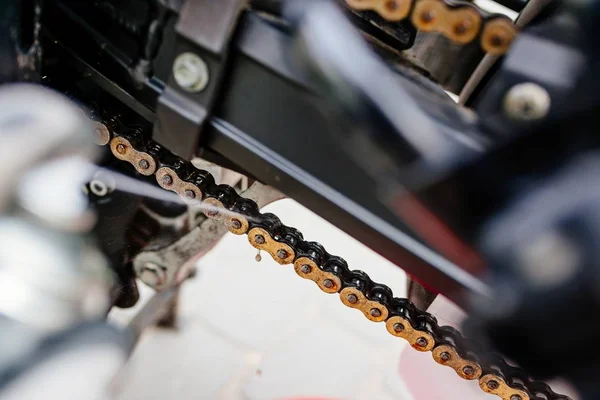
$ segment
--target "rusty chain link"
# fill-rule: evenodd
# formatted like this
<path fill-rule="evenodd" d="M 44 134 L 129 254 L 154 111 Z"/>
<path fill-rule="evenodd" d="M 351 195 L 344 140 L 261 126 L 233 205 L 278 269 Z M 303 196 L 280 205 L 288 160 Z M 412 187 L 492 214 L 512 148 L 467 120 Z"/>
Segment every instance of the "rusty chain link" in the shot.
<path fill-rule="evenodd" d="M 392 23 L 409 20 L 416 29 L 423 32 L 436 32 L 459 44 L 468 44 L 479 38 L 479 43 L 483 51 L 495 55 L 502 55 L 507 51 L 512 41 L 517 36 L 517 29 L 509 18 L 500 14 L 488 14 L 472 3 L 465 1 L 416 0 L 344 0 L 347 6 L 355 12 L 376 12 L 387 21 Z"/>
<path fill-rule="evenodd" d="M 116 117 L 102 123 L 95 121 L 99 145 L 109 145 L 112 155 L 131 164 L 139 174 L 146 176 L 154 176 L 161 187 L 176 193 L 186 200 L 201 201 L 211 206 L 205 213 L 207 217 L 223 222 L 231 232 L 238 235 L 247 234 L 249 242 L 253 247 L 266 252 L 278 263 L 284 265 L 293 264 L 295 272 L 302 278 L 313 281 L 324 293 L 338 294 L 342 303 L 361 312 L 367 319 L 384 324 L 389 333 L 405 340 L 415 349 L 422 352 L 431 352 L 435 361 L 451 368 L 463 379 L 479 381 L 479 385 L 485 392 L 497 395 L 504 400 L 571 400 L 566 396 L 556 394 L 546 383 L 532 380 L 522 369 L 509 365 L 501 356 L 486 354 L 477 350 L 477 345 L 463 337 L 460 332 L 451 327 L 439 325 L 434 316 L 418 309 L 407 299 L 394 297 L 389 287 L 371 280 L 364 271 L 351 270 L 344 259 L 328 253 L 321 244 L 304 240 L 302 234 L 294 228 L 284 225 L 278 217 L 269 213 L 260 213 L 256 202 L 238 195 L 234 188 L 227 185 L 218 185 L 210 173 L 196 168 L 190 163 L 176 156 L 155 142 L 144 139 L 139 129 L 125 127 Z M 234 216 L 220 214 L 214 207 L 222 207 L 235 213 Z M 106 132 L 111 135 L 106 141 Z"/>

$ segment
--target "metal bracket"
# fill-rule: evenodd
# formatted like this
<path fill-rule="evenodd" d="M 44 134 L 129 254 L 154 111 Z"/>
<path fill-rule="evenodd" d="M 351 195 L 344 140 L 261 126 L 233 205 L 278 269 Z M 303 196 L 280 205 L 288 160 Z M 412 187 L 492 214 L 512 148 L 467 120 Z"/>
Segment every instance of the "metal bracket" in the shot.
<path fill-rule="evenodd" d="M 172 70 L 165 90 L 158 100 L 157 119 L 153 134 L 154 139 L 175 153 L 187 159 L 191 158 L 199 140 L 202 129 L 210 114 L 220 89 L 223 72 L 226 66 L 229 44 L 245 2 L 241 0 L 188 0 L 182 7 L 176 27 L 178 38 Z"/>

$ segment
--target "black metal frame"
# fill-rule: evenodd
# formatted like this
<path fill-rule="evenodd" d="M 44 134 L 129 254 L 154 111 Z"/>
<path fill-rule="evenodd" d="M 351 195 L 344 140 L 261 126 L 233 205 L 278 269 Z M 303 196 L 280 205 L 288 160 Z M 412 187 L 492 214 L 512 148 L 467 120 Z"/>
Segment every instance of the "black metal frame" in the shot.
<path fill-rule="evenodd" d="M 326 103 L 318 94 L 306 72 L 293 66 L 285 50 L 292 46 L 292 36 L 280 25 L 248 12 L 242 18 L 229 47 L 226 66 L 227 80 L 213 90 L 219 93 L 211 107 L 210 119 L 199 136 L 199 153 L 229 160 L 245 173 L 279 189 L 399 266 L 430 289 L 444 294 L 459 304 L 465 305 L 470 293 L 487 294 L 487 286 L 477 274 L 482 270 L 466 271 L 430 249 L 382 201 L 378 194 L 378 182 L 368 174 L 342 150 L 340 143 L 330 133 L 332 127 Z M 61 70 L 52 70 L 52 66 L 46 66 L 46 74 L 54 79 L 62 73 L 68 81 L 85 80 L 88 92 L 99 91 L 117 100 L 140 117 L 141 123 L 160 123 L 166 126 L 172 125 L 167 118 L 179 118 L 176 113 L 156 114 L 158 98 L 174 89 L 171 76 L 149 76 L 143 88 L 135 89 L 121 63 L 112 61 L 108 54 L 101 55 L 102 63 L 97 67 L 98 53 L 103 47 L 103 37 L 91 27 L 75 20 L 60 2 L 46 4 L 49 17 L 44 26 L 49 39 L 46 50 L 51 60 L 53 52 L 61 62 Z M 398 71 L 398 78 L 415 88 L 415 92 L 441 115 L 451 112 L 460 112 L 443 92 L 432 87 L 426 79 L 406 71 Z M 164 39 L 171 51 L 158 50 L 154 70 L 169 71 L 176 53 L 172 48 L 180 40 L 173 32 L 175 25 L 172 20 L 166 23 Z M 194 143 L 197 138 L 188 136 L 201 131 L 186 128 L 180 143 Z M 166 145 L 178 140 L 159 135 L 156 139 Z M 187 36 L 184 47 L 190 49 L 192 44 Z M 73 38 L 73 29 L 81 34 Z M 53 25 L 53 21 L 60 21 L 61 26 Z M 70 17 L 72 25 L 64 24 Z M 309 238 L 320 242 L 324 238 Z M 358 265 L 353 268 L 369 269 Z"/>

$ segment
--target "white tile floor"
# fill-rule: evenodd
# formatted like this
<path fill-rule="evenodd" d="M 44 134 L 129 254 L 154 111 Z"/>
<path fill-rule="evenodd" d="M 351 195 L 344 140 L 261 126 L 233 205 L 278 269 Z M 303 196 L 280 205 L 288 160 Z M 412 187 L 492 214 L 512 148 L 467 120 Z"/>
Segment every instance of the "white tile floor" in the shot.
<path fill-rule="evenodd" d="M 245 236 L 228 235 L 200 261 L 198 277 L 186 283 L 182 290 L 179 326 L 177 331 L 154 329 L 146 333 L 131 359 L 117 394 L 119 400 L 150 399 L 225 399 L 280 400 L 301 396 L 328 397 L 347 400 L 376 399 L 412 399 L 402 380 L 395 372 L 391 380 L 385 377 L 398 370 L 397 363 L 405 342 L 389 335 L 383 325 L 370 322 L 357 311 L 343 306 L 337 295 L 328 295 L 320 291 L 313 282 L 299 278 L 290 266 L 280 266 L 263 253 L 263 262 L 254 261 L 255 251 L 248 243 Z M 375 280 L 387 283 L 399 297 L 405 294 L 405 275 L 400 269 L 311 212 L 291 200 L 282 200 L 264 209 L 281 217 L 286 224 L 300 229 L 306 238 L 322 242 L 331 253 L 343 255 L 351 267 L 363 269 Z M 118 310 L 111 315 L 113 321 L 126 321 L 134 310 Z"/>

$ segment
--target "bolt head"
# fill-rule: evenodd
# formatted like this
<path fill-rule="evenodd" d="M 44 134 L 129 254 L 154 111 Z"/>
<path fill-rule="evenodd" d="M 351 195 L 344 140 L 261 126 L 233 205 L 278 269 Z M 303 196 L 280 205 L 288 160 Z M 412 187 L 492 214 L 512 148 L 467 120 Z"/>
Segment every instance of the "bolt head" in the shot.
<path fill-rule="evenodd" d="M 400 323 L 395 323 L 393 326 L 394 331 L 399 333 L 404 331 L 405 329 L 404 325 Z"/>
<path fill-rule="evenodd" d="M 499 385 L 499 383 L 498 382 L 494 380 L 491 380 L 487 382 L 487 386 L 490 390 L 494 390 L 498 389 Z"/>
<path fill-rule="evenodd" d="M 427 339 L 423 337 L 419 337 L 416 341 L 416 345 L 419 347 L 424 348 L 428 345 L 428 341 Z"/>
<path fill-rule="evenodd" d="M 301 272 L 305 274 L 307 274 L 311 272 L 312 271 L 312 267 L 311 266 L 307 264 L 303 264 L 301 267 Z"/>
<path fill-rule="evenodd" d="M 440 355 L 440 359 L 445 362 L 449 361 L 451 357 L 449 353 L 447 352 L 442 352 Z"/>
<path fill-rule="evenodd" d="M 352 304 L 356 304 L 358 301 L 358 297 L 354 294 L 349 294 L 347 297 L 347 301 Z"/>
<path fill-rule="evenodd" d="M 323 282 L 323 286 L 329 289 L 333 288 L 334 286 L 334 282 L 330 279 L 325 279 Z"/>
<path fill-rule="evenodd" d="M 231 222 L 231 226 L 235 229 L 241 229 L 242 225 L 241 221 L 237 219 L 232 219 Z"/>
<path fill-rule="evenodd" d="M 540 119 L 546 116 L 550 108 L 551 100 L 547 91 L 542 87 L 534 83 L 529 82 L 515 85 L 506 94 L 504 100 L 504 108 L 506 115 L 512 119 L 523 121 L 532 121 Z"/>
<path fill-rule="evenodd" d="M 199 92 L 205 89 L 209 81 L 209 72 L 206 63 L 197 55 L 191 52 L 187 52 L 179 55 L 175 60 L 173 67 L 173 72 L 175 80 L 181 88 L 189 92 Z"/>
<path fill-rule="evenodd" d="M 264 236 L 260 235 L 256 235 L 255 234 L 254 239 L 257 244 L 263 244 L 265 243 L 265 239 Z"/>

